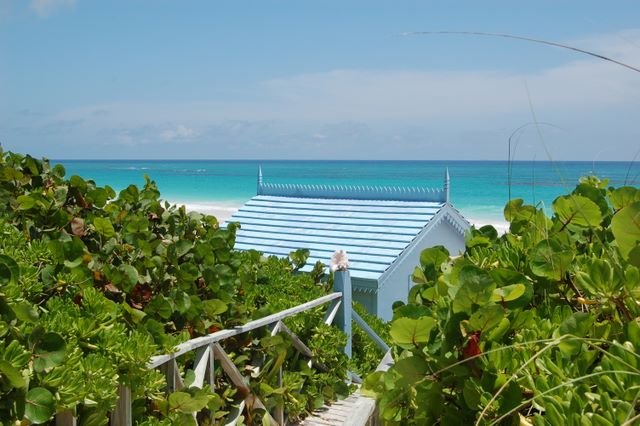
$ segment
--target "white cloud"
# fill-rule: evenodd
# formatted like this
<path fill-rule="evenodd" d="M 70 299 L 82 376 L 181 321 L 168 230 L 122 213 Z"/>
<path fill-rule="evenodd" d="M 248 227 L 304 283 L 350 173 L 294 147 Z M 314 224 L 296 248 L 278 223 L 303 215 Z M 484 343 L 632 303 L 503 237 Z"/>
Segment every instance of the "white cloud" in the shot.
<path fill-rule="evenodd" d="M 423 70 L 339 70 L 290 76 L 263 82 L 253 92 L 253 100 L 244 100 L 192 102 L 156 102 L 152 104 L 134 102 L 92 106 L 62 113 L 66 115 L 86 115 L 97 109 L 110 112 L 108 116 L 100 117 L 102 123 L 127 123 L 131 125 L 155 125 L 171 121 L 181 122 L 185 126 L 204 126 L 228 120 L 249 121 L 282 120 L 293 122 L 325 122 L 362 121 L 376 123 L 406 123 L 445 120 L 460 122 L 466 120 L 477 122 L 488 120 L 503 120 L 505 114 L 528 113 L 529 108 L 525 86 L 526 82 L 535 107 L 541 112 L 550 115 L 582 114 L 587 115 L 612 108 L 629 106 L 637 109 L 640 105 L 640 74 L 608 62 L 568 52 L 569 61 L 562 65 L 527 73 L 501 72 L 477 70 L 442 72 Z M 614 35 L 574 42 L 640 67 L 640 49 L 632 43 L 640 43 L 640 30 L 623 32 L 624 38 Z M 165 140 L 184 135 L 177 128 L 166 132 Z"/>
<path fill-rule="evenodd" d="M 56 10 L 61 8 L 68 7 L 72 7 L 76 4 L 76 0 L 32 0 L 30 6 L 33 11 L 37 14 L 42 17 L 48 16 Z"/>
<path fill-rule="evenodd" d="M 176 128 L 170 129 L 165 130 L 160 133 L 160 137 L 164 140 L 169 141 L 190 140 L 198 136 L 198 133 L 191 128 L 187 127 L 183 125 L 178 125 Z"/>
<path fill-rule="evenodd" d="M 328 152 L 328 147 L 335 146 L 361 156 L 365 154 L 382 158 L 413 158 L 417 154 L 426 156 L 436 152 L 439 158 L 458 157 L 463 152 L 470 157 L 495 158 L 503 155 L 503 143 L 513 130 L 531 119 L 525 81 L 538 119 L 562 127 L 563 131 L 545 128 L 545 134 L 555 133 L 555 139 L 548 142 L 566 146 L 579 142 L 580 151 L 566 149 L 558 158 L 573 158 L 579 154 L 590 160 L 604 142 L 613 148 L 609 157 L 621 159 L 639 140 L 636 122 L 640 112 L 640 74 L 608 62 L 567 52 L 568 61 L 564 64 L 526 73 L 473 70 L 446 72 L 423 70 L 340 70 L 289 76 L 263 82 L 251 89 L 251 98 L 220 101 L 214 99 L 207 101 L 125 102 L 93 105 L 65 110 L 41 120 L 68 122 L 83 120 L 83 129 L 93 128 L 96 133 L 107 135 L 115 129 L 130 129 L 122 139 L 122 143 L 135 144 L 141 141 L 152 144 L 162 141 L 198 142 L 202 146 L 224 142 L 219 151 L 230 153 L 237 145 L 238 155 L 269 153 L 274 156 L 307 156 L 316 146 L 320 154 Z M 638 66 L 640 61 L 640 29 L 569 42 Z M 388 152 L 378 152 L 369 147 L 394 139 Z M 309 147 L 300 141 L 314 142 Z"/>

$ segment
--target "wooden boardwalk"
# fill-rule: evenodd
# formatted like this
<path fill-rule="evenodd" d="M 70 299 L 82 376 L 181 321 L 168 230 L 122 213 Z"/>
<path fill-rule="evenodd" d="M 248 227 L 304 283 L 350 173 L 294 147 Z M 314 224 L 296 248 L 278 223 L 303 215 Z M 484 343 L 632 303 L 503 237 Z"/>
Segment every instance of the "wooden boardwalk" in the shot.
<path fill-rule="evenodd" d="M 347 398 L 341 401 L 337 401 L 330 405 L 317 410 L 310 416 L 296 425 L 303 426 L 378 426 L 375 400 L 362 395 L 358 390 Z"/>
<path fill-rule="evenodd" d="M 296 425 L 302 426 L 381 426 L 375 400 L 361 394 L 358 390 L 345 399 L 324 407 L 313 412 L 313 414 Z M 375 371 L 387 371 L 394 361 L 390 350 L 387 350 L 384 356 Z"/>

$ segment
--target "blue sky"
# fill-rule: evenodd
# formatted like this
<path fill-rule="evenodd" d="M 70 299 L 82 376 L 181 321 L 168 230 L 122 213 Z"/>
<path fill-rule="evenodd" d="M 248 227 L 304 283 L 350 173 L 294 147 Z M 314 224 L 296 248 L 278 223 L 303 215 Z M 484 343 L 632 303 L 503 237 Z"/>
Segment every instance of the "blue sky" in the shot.
<path fill-rule="evenodd" d="M 518 127 L 534 119 L 547 124 L 526 127 L 518 136 L 516 159 L 630 160 L 640 148 L 640 74 L 590 57 L 560 49 L 512 40 L 458 36 L 402 36 L 404 32 L 444 30 L 506 32 L 564 42 L 640 66 L 640 3 L 636 1 L 461 1 L 196 1 L 0 0 L 0 140 L 4 148 L 52 158 L 171 158 L 396 159 L 505 159 L 508 136 Z"/>

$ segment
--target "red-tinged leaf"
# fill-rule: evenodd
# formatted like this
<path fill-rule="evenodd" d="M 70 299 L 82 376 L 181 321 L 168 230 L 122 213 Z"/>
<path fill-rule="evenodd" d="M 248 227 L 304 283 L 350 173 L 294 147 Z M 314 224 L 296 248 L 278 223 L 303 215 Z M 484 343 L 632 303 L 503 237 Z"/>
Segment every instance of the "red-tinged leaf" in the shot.
<path fill-rule="evenodd" d="M 153 294 L 152 289 L 149 285 L 145 283 L 146 284 L 136 284 L 132 290 L 131 295 L 133 300 L 139 303 L 145 304 L 150 301 Z"/>
<path fill-rule="evenodd" d="M 464 359 L 467 359 L 476 356 L 480 355 L 482 352 L 479 345 L 479 333 L 474 333 L 470 336 L 469 340 L 463 350 L 463 355 Z"/>

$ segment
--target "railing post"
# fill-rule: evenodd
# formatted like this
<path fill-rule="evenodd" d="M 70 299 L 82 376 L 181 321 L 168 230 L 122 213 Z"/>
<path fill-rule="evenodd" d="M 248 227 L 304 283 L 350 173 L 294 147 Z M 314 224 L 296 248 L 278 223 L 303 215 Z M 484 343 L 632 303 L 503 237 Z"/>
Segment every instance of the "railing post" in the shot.
<path fill-rule="evenodd" d="M 55 426 L 77 426 L 77 420 L 75 417 L 75 409 L 73 410 L 66 410 L 59 412 L 55 415 Z"/>
<path fill-rule="evenodd" d="M 119 383 L 118 388 L 118 399 L 114 410 L 111 415 L 111 425 L 118 426 L 132 426 L 132 407 L 131 390 L 127 387 Z"/>
<path fill-rule="evenodd" d="M 344 351 L 350 359 L 352 355 L 352 288 L 350 274 L 348 270 L 348 261 L 345 251 L 340 250 L 333 254 L 331 269 L 334 270 L 334 291 L 342 293 L 342 300 L 336 316 L 336 325 L 347 335 L 347 341 Z"/>

